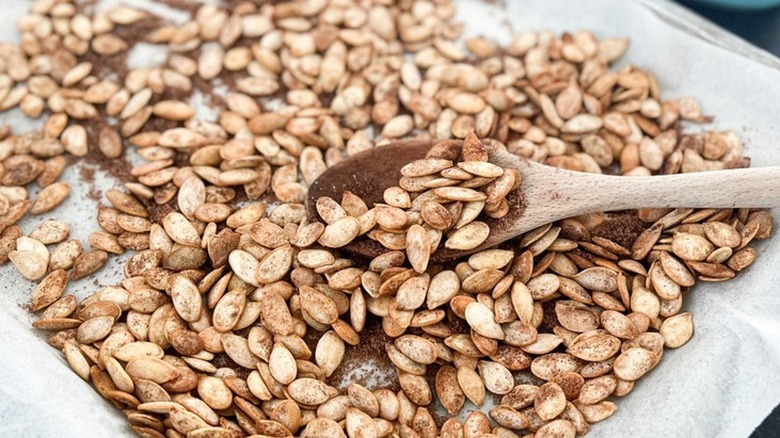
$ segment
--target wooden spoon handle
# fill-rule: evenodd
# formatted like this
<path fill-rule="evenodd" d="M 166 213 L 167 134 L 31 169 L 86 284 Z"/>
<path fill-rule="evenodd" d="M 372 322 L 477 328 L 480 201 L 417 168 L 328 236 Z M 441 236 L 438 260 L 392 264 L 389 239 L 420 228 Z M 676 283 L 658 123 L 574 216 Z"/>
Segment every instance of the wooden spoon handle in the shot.
<path fill-rule="evenodd" d="M 577 194 L 577 200 L 592 205 L 593 211 L 600 210 L 607 211 L 648 207 L 652 208 L 676 207 L 706 208 L 775 207 L 780 206 L 780 167 L 758 168 L 712 171 L 682 174 L 642 177 L 629 177 L 601 176 L 594 178 L 592 184 L 587 183 L 573 189 Z"/>

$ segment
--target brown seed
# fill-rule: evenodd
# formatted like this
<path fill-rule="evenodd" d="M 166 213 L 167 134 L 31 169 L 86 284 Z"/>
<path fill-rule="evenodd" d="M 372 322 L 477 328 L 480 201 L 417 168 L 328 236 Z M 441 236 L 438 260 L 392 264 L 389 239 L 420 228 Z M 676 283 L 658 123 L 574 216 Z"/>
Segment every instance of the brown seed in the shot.
<path fill-rule="evenodd" d="M 290 352 L 283 344 L 276 342 L 273 347 L 269 359 L 269 368 L 272 375 L 276 380 L 283 384 L 289 384 L 294 381 L 297 375 L 297 369 L 294 356 Z"/>
<path fill-rule="evenodd" d="M 100 132 L 98 144 L 101 153 L 108 158 L 117 158 L 121 156 L 123 152 L 123 141 L 119 134 L 116 130 L 106 125 Z"/>
<path fill-rule="evenodd" d="M 631 299 L 630 306 L 632 311 L 641 312 L 651 318 L 655 318 L 660 313 L 660 301 L 657 295 L 643 287 L 636 287 L 631 296 L 630 301 Z"/>
<path fill-rule="evenodd" d="M 84 380 L 89 381 L 90 379 L 90 367 L 87 360 L 79 349 L 76 340 L 69 340 L 64 344 L 63 352 L 69 364 L 76 374 Z"/>
<path fill-rule="evenodd" d="M 62 295 L 67 285 L 67 275 L 64 270 L 60 269 L 52 272 L 42 280 L 32 293 L 31 298 L 31 311 L 36 312 L 56 302 Z"/>
<path fill-rule="evenodd" d="M 479 373 L 480 373 L 485 384 L 486 389 L 492 393 L 501 395 L 509 393 L 512 389 L 514 385 L 514 379 L 510 371 L 505 367 L 499 363 L 491 361 L 480 361 L 478 365 Z"/>
<path fill-rule="evenodd" d="M 664 250 L 660 256 L 661 266 L 668 277 L 681 286 L 689 287 L 694 285 L 695 281 L 695 277 L 690 272 L 681 262 Z"/>
<path fill-rule="evenodd" d="M 229 428 L 219 427 L 203 427 L 191 431 L 187 433 L 187 436 L 194 438 L 228 438 L 234 435 L 236 431 Z"/>
<path fill-rule="evenodd" d="M 604 401 L 591 405 L 586 405 L 575 402 L 575 405 L 589 423 L 595 423 L 603 420 L 609 417 L 617 410 L 617 406 L 613 403 L 608 401 Z"/>
<path fill-rule="evenodd" d="M 409 133 L 414 128 L 414 122 L 410 115 L 398 115 L 387 121 L 382 130 L 382 136 L 386 138 L 399 138 Z"/>
<path fill-rule="evenodd" d="M 399 373 L 399 384 L 404 394 L 415 404 L 425 406 L 432 402 L 432 392 L 425 378 L 422 376 L 401 372 L 403 373 Z"/>
<path fill-rule="evenodd" d="M 488 162 L 478 161 L 464 161 L 457 163 L 458 167 L 476 176 L 490 178 L 496 178 L 502 176 L 504 173 L 504 169 L 497 165 Z"/>
<path fill-rule="evenodd" d="M 347 212 L 334 200 L 328 197 L 322 197 L 317 200 L 316 206 L 318 214 L 320 215 L 327 224 L 331 224 L 347 216 Z"/>
<path fill-rule="evenodd" d="M 286 400 L 281 402 L 275 407 L 271 413 L 270 418 L 284 426 L 285 429 L 294 433 L 301 427 L 302 420 L 301 415 L 301 410 L 295 402 L 291 400 Z"/>
<path fill-rule="evenodd" d="M 473 403 L 478 406 L 483 406 L 485 399 L 485 387 L 483 382 L 479 375 L 472 369 L 465 367 L 459 367 L 457 370 L 457 380 L 460 387 L 465 396 Z"/>
<path fill-rule="evenodd" d="M 564 393 L 560 386 L 553 382 L 548 382 L 540 387 L 534 399 L 534 409 L 541 419 L 547 421 L 553 419 L 563 412 L 566 406 L 566 398 Z"/>
<path fill-rule="evenodd" d="M 220 339 L 225 352 L 231 359 L 239 365 L 245 368 L 252 369 L 256 369 L 259 359 L 252 352 L 249 347 L 248 341 L 243 337 L 227 333 L 223 333 Z"/>
<path fill-rule="evenodd" d="M 533 278 L 528 282 L 527 287 L 532 297 L 537 300 L 542 300 L 548 298 L 558 290 L 561 283 L 559 278 L 555 274 L 547 273 Z"/>
<path fill-rule="evenodd" d="M 622 380 L 633 381 L 637 380 L 653 368 L 656 363 L 656 355 L 652 352 L 643 348 L 630 348 L 619 355 L 614 364 L 614 371 L 616 376 Z"/>
<path fill-rule="evenodd" d="M 89 344 L 103 339 L 108 335 L 114 323 L 114 318 L 109 316 L 104 316 L 90 319 L 79 326 L 77 336 L 77 340 L 82 344 Z"/>
<path fill-rule="evenodd" d="M 677 256 L 687 261 L 703 261 L 711 253 L 714 248 L 712 244 L 703 237 L 697 235 L 686 233 L 678 233 L 673 237 L 671 249 Z"/>
<path fill-rule="evenodd" d="M 71 295 L 65 295 L 48 306 L 41 315 L 41 319 L 62 318 L 66 318 L 72 314 L 76 310 L 77 304 L 75 296 Z"/>
<path fill-rule="evenodd" d="M 166 335 L 173 348 L 178 352 L 184 355 L 189 356 L 197 355 L 203 351 L 205 347 L 205 344 L 202 338 L 195 332 L 183 329 L 174 329 Z"/>
<path fill-rule="evenodd" d="M 483 110 L 486 104 L 484 100 L 478 95 L 464 92 L 455 94 L 450 97 L 447 102 L 447 105 L 459 113 L 470 114 L 476 114 Z"/>
<path fill-rule="evenodd" d="M 165 355 L 161 347 L 151 342 L 132 342 L 127 344 L 126 344 L 119 348 L 114 355 L 118 359 L 125 362 L 129 362 L 134 359 L 145 357 L 151 357 L 160 359 Z"/>
<path fill-rule="evenodd" d="M 424 203 L 420 211 L 423 220 L 431 227 L 438 230 L 445 230 L 452 226 L 452 216 L 446 208 L 437 202 L 433 201 L 429 201 Z"/>
<path fill-rule="evenodd" d="M 506 405 L 501 405 L 489 410 L 490 417 L 499 425 L 508 429 L 519 430 L 528 428 L 528 421 L 525 415 Z"/>
<path fill-rule="evenodd" d="M 703 226 L 706 237 L 715 245 L 719 247 L 728 247 L 735 248 L 741 244 L 741 238 L 737 230 L 721 222 L 706 222 Z"/>
<path fill-rule="evenodd" d="M 80 242 L 76 240 L 70 240 L 57 246 L 52 253 L 49 262 L 49 270 L 54 271 L 58 269 L 69 269 L 78 256 L 81 255 L 82 248 Z"/>
<path fill-rule="evenodd" d="M 121 254 L 124 252 L 124 248 L 120 244 L 117 237 L 105 232 L 94 232 L 89 235 L 88 240 L 91 247 L 115 254 Z"/>
<path fill-rule="evenodd" d="M 332 253 L 326 250 L 314 249 L 312 250 L 303 250 L 298 253 L 297 258 L 298 262 L 304 266 L 310 268 L 316 268 L 330 265 L 334 263 L 336 259 Z"/>
<path fill-rule="evenodd" d="M 483 336 L 494 339 L 504 339 L 504 333 L 500 325 L 495 322 L 495 317 L 488 307 L 478 302 L 472 302 L 466 306 L 465 312 L 466 320 L 473 329 Z"/>
<path fill-rule="evenodd" d="M 678 348 L 685 344 L 690 339 L 693 334 L 693 319 L 692 314 L 688 312 L 684 312 L 666 319 L 661 325 L 659 332 L 664 337 L 665 345 L 670 348 Z"/>
<path fill-rule="evenodd" d="M 199 380 L 197 385 L 198 393 L 201 399 L 214 409 L 226 409 L 231 405 L 232 399 L 232 393 L 225 383 L 219 378 L 208 376 L 202 376 Z"/>
<path fill-rule="evenodd" d="M 599 317 L 585 305 L 571 301 L 557 301 L 555 305 L 555 312 L 559 322 L 566 329 L 579 333 L 586 332 L 598 328 L 599 322 Z"/>
<path fill-rule="evenodd" d="M 624 339 L 632 339 L 638 334 L 635 326 L 628 317 L 619 312 L 612 310 L 604 310 L 600 315 L 601 324 L 608 333 L 616 337 Z"/>
<path fill-rule="evenodd" d="M 578 371 L 583 366 L 582 361 L 569 354 L 563 353 L 551 353 L 535 358 L 531 364 L 531 370 L 534 375 L 545 380 L 550 380 L 556 373 L 574 372 Z"/>
<path fill-rule="evenodd" d="M 439 197 L 449 200 L 454 201 L 470 202 L 477 201 L 481 201 L 485 200 L 487 196 L 483 193 L 469 188 L 457 187 L 442 187 L 434 189 L 434 194 Z"/>
<path fill-rule="evenodd" d="M 241 250 L 237 250 L 230 252 L 228 259 L 228 261 L 233 272 L 244 281 L 255 286 L 259 286 L 257 279 L 257 275 L 259 263 L 251 254 Z"/>
<path fill-rule="evenodd" d="M 324 436 L 331 436 L 335 438 L 344 438 L 346 437 L 341 426 L 335 421 L 325 418 L 313 418 L 306 426 L 301 436 L 307 438 L 312 438 Z"/>
<path fill-rule="evenodd" d="M 172 409 L 169 414 L 170 422 L 175 430 L 183 434 L 189 434 L 194 431 L 209 427 L 208 424 L 195 414 L 183 409 Z"/>
<path fill-rule="evenodd" d="M 422 226 L 414 224 L 407 230 L 406 239 L 406 251 L 408 260 L 417 273 L 422 273 L 426 271 L 431 251 L 431 244 L 426 230 Z"/>
<path fill-rule="evenodd" d="M 457 372 L 455 368 L 447 365 L 440 367 L 436 375 L 435 384 L 437 396 L 441 403 L 450 415 L 456 415 L 462 407 L 465 401 L 465 396 L 458 383 L 457 378 Z"/>
<path fill-rule="evenodd" d="M 756 251 L 752 248 L 746 247 L 734 253 L 727 261 L 727 266 L 731 269 L 735 271 L 740 271 L 751 265 L 754 261 L 756 257 Z"/>
<path fill-rule="evenodd" d="M 367 212 L 368 208 L 365 202 L 359 197 L 353 193 L 349 191 L 345 191 L 342 198 L 341 204 L 342 208 L 346 211 L 349 216 L 358 217 Z"/>
<path fill-rule="evenodd" d="M 212 316 L 213 325 L 215 329 L 223 333 L 232 330 L 238 322 L 240 317 L 246 306 L 246 291 L 240 289 L 236 289 L 226 293 L 219 301 L 214 308 Z"/>
<path fill-rule="evenodd" d="M 546 424 L 539 428 L 535 434 L 535 437 L 540 438 L 574 438 L 576 435 L 576 430 L 573 424 L 569 420 L 558 419 Z"/>
<path fill-rule="evenodd" d="M 597 403 L 607 398 L 614 392 L 617 385 L 617 379 L 611 374 L 609 375 L 601 376 L 586 381 L 582 388 L 578 397 L 579 402 L 590 405 Z"/>
<path fill-rule="evenodd" d="M 561 129 L 562 133 L 583 134 L 598 130 L 603 124 L 602 119 L 596 116 L 585 114 L 578 114 L 565 122 Z"/>
<path fill-rule="evenodd" d="M 333 324 L 338 318 L 339 312 L 334 301 L 326 295 L 314 288 L 307 286 L 301 286 L 300 291 L 301 308 L 314 320 L 322 324 Z"/>
<path fill-rule="evenodd" d="M 383 196 L 384 201 L 389 205 L 394 207 L 401 208 L 411 208 L 411 201 L 409 193 L 399 187 L 390 187 L 385 190 Z"/>
<path fill-rule="evenodd" d="M 584 287 L 591 290 L 603 292 L 611 292 L 617 289 L 617 273 L 614 271 L 606 268 L 598 267 L 591 268 L 588 268 L 575 275 L 573 279 L 578 283 Z"/>
<path fill-rule="evenodd" d="M 88 150 L 88 146 L 86 129 L 81 125 L 71 125 L 65 129 L 61 135 L 61 139 L 64 149 L 70 154 L 81 157 L 87 154 Z"/>
<path fill-rule="evenodd" d="M 671 279 L 659 265 L 655 265 L 650 269 L 649 276 L 656 293 L 659 297 L 665 300 L 673 300 L 679 297 L 681 293 L 681 289 L 679 284 Z"/>
<path fill-rule="evenodd" d="M 319 243 L 330 248 L 339 248 L 346 245 L 357 237 L 361 228 L 360 223 L 356 218 L 350 217 L 345 217 L 325 227 L 325 229 L 319 239 Z"/>
<path fill-rule="evenodd" d="M 186 103 L 174 100 L 167 100 L 156 103 L 153 107 L 153 111 L 155 115 L 166 119 L 172 120 L 185 121 L 191 119 L 195 114 L 195 110 Z"/>
<path fill-rule="evenodd" d="M 401 209 L 384 205 L 378 205 L 376 208 L 376 216 L 375 216 L 377 224 L 386 230 L 400 230 L 405 227 L 405 226 L 408 221 L 408 215 Z"/>
<path fill-rule="evenodd" d="M 179 190 L 177 198 L 177 203 L 182 214 L 188 219 L 192 220 L 195 216 L 197 209 L 205 203 L 206 197 L 206 189 L 204 183 L 199 177 L 191 176 L 183 182 Z"/>
<path fill-rule="evenodd" d="M 200 292 L 195 284 L 189 279 L 181 275 L 174 275 L 171 281 L 170 292 L 173 304 L 177 312 L 185 321 L 190 322 L 196 321 L 200 318 L 203 304 Z"/>
<path fill-rule="evenodd" d="M 347 409 L 346 416 L 346 430 L 349 437 L 365 436 L 366 437 L 374 437 L 378 436 L 377 427 L 373 419 L 366 413 L 356 408 L 351 407 Z"/>
<path fill-rule="evenodd" d="M 420 375 L 424 374 L 426 369 L 425 365 L 417 362 L 413 360 L 404 354 L 393 344 L 387 343 L 389 344 L 385 344 L 385 350 L 390 361 L 399 369 L 408 373 Z"/>
<path fill-rule="evenodd" d="M 490 229 L 488 225 L 483 222 L 474 221 L 457 230 L 449 237 L 445 243 L 445 248 L 460 250 L 468 250 L 476 248 L 484 242 L 488 237 L 490 233 Z"/>
<path fill-rule="evenodd" d="M 316 363 L 328 378 L 341 364 L 344 358 L 345 352 L 345 348 L 344 341 L 332 330 L 325 333 L 318 342 L 315 353 L 315 359 Z"/>
<path fill-rule="evenodd" d="M 364 387 L 353 382 L 347 387 L 350 403 L 354 406 L 372 417 L 378 416 L 379 412 L 379 404 L 373 393 Z"/>
<path fill-rule="evenodd" d="M 438 351 L 433 342 L 421 337 L 413 335 L 405 335 L 395 339 L 395 345 L 398 349 L 401 352 L 416 362 L 423 364 L 431 364 L 435 362 L 438 357 Z"/>
<path fill-rule="evenodd" d="M 201 240 L 198 232 L 186 218 L 182 213 L 172 212 L 165 216 L 162 223 L 166 232 L 174 241 L 183 245 L 196 246 L 200 246 Z"/>
<path fill-rule="evenodd" d="M 288 387 L 288 392 L 292 399 L 300 404 L 309 405 L 320 405 L 338 393 L 336 389 L 321 381 L 309 378 L 299 378 L 291 383 Z"/>
<path fill-rule="evenodd" d="M 142 217 L 148 217 L 148 213 L 141 203 L 131 196 L 116 190 L 107 190 L 106 196 L 115 208 L 125 213 Z"/>
<path fill-rule="evenodd" d="M 257 268 L 257 283 L 264 284 L 272 283 L 281 279 L 290 268 L 293 262 L 294 252 L 291 246 L 283 246 L 275 249 L 261 261 Z"/>
<path fill-rule="evenodd" d="M 161 384 L 177 378 L 181 373 L 175 367 L 159 359 L 148 357 L 132 359 L 126 366 L 126 371 L 131 377 L 149 380 Z"/>
<path fill-rule="evenodd" d="M 102 250 L 95 249 L 83 253 L 75 259 L 70 275 L 70 279 L 75 281 L 90 275 L 100 269 L 106 262 L 109 254 Z"/>
<path fill-rule="evenodd" d="M 31 213 L 35 214 L 39 214 L 50 211 L 63 202 L 69 195 L 70 189 L 69 185 L 61 182 L 57 182 L 46 187 L 41 191 L 30 209 Z"/>
<path fill-rule="evenodd" d="M 38 319 L 32 323 L 33 327 L 45 330 L 57 331 L 77 328 L 82 322 L 81 320 L 72 318 L 58 318 L 54 318 L 44 319 Z"/>

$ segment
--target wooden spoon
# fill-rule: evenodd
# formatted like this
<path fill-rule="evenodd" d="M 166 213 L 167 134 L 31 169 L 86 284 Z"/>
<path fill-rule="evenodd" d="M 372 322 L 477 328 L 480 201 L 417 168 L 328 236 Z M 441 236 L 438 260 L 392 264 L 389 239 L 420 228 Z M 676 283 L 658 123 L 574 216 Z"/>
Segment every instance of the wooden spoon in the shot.
<path fill-rule="evenodd" d="M 644 208 L 712 208 L 773 207 L 780 206 L 780 167 L 712 171 L 684 174 L 643 177 L 610 176 L 564 170 L 533 162 L 496 148 L 491 148 L 489 161 L 502 167 L 519 169 L 523 177 L 520 190 L 509 194 L 510 212 L 502 219 L 480 218 L 492 229 L 488 238 L 480 247 L 465 251 L 447 249 L 442 246 L 430 257 L 433 262 L 448 261 L 493 246 L 550 222 L 587 213 Z M 351 191 L 362 198 L 370 207 L 375 203 L 382 203 L 384 190 L 398 184 L 401 169 L 405 164 L 424 157 L 433 144 L 428 140 L 409 140 L 371 149 L 357 154 L 329 168 L 309 187 L 307 203 L 309 220 L 321 220 L 316 211 L 316 200 L 326 195 L 339 202 L 344 191 Z M 373 258 L 388 251 L 378 243 L 366 237 L 360 237 L 344 248 L 355 255 Z"/>

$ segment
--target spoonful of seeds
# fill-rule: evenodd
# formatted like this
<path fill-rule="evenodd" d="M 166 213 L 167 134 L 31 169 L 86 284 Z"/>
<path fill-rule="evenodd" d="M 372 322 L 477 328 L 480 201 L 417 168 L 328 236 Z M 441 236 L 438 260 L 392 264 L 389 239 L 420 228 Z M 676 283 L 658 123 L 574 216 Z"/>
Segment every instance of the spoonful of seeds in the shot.
<path fill-rule="evenodd" d="M 354 254 L 372 259 L 391 251 L 403 251 L 416 272 L 424 272 L 429 262 L 449 261 L 494 246 L 554 221 L 589 213 L 644 208 L 724 208 L 780 206 L 780 167 L 725 170 L 669 175 L 624 177 L 569 171 L 534 162 L 510 153 L 497 141 L 479 139 L 470 133 L 464 140 L 413 140 L 398 142 L 361 152 L 329 168 L 313 183 L 308 192 L 307 205 L 309 222 L 319 221 L 326 224 L 319 239 L 321 245 L 332 248 L 343 248 Z"/>

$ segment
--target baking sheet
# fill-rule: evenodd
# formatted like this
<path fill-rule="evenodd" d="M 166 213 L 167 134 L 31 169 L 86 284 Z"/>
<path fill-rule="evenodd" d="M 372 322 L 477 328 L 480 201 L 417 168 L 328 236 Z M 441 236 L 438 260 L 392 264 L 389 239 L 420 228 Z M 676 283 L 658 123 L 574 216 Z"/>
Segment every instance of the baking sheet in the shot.
<path fill-rule="evenodd" d="M 589 437 L 683 437 L 732 438 L 747 437 L 780 400 L 780 296 L 777 291 L 780 280 L 780 239 L 775 238 L 757 244 L 758 258 L 755 264 L 732 282 L 698 285 L 686 297 L 684 309 L 693 312 L 697 334 L 680 350 L 667 351 L 659 367 L 639 382 L 629 396 L 617 401 L 619 409 L 611 418 L 593 427 Z M 557 32 L 590 29 L 599 37 L 629 36 L 632 44 L 623 62 L 630 62 L 655 73 L 665 97 L 692 96 L 698 99 L 706 113 L 717 117 L 708 128 L 736 130 L 746 143 L 745 154 L 753 158 L 753 166 L 780 165 L 780 127 L 776 102 L 780 92 L 780 61 L 666 1 L 572 0 L 509 0 L 503 1 L 456 0 L 459 20 L 466 23 L 465 35 L 484 35 L 506 44 L 518 30 L 548 28 Z M 58 351 L 46 345 L 44 335 L 30 328 L 31 316 L 25 308 L 34 285 L 20 278 L 9 264 L 0 268 L 0 437 L 132 437 L 123 417 L 74 374 Z M 78 168 L 70 167 L 61 178 L 73 186 L 70 197 L 51 216 L 26 217 L 20 224 L 26 234 L 48 217 L 64 218 L 71 224 L 71 237 L 85 242 L 90 231 L 97 229 L 95 202 L 85 194 L 93 187 L 103 190 L 119 185 L 97 170 L 95 183 L 82 182 Z M 109 264 L 94 276 L 70 284 L 67 291 L 81 297 L 121 279 L 122 257 L 112 257 Z M 1 41 L 19 41 L 14 21 L 28 9 L 29 1 L 0 0 L 3 13 L 0 37 Z M 0 114 L 0 123 L 12 123 L 17 134 L 37 123 L 23 120 L 19 112 Z M 126 1 L 148 7 L 154 1 Z"/>

